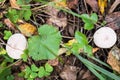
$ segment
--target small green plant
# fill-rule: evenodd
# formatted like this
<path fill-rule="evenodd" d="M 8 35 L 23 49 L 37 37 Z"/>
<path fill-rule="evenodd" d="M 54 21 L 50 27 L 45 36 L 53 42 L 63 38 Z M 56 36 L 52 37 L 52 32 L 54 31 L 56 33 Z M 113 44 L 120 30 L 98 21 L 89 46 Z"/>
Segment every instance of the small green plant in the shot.
<path fill-rule="evenodd" d="M 88 43 L 87 37 L 82 33 L 78 31 L 76 31 L 75 34 L 75 38 L 76 42 L 75 40 L 71 45 L 66 45 L 65 43 L 65 46 L 73 52 L 76 53 L 85 52 L 83 53 L 88 53 L 88 55 L 92 55 L 92 48 Z"/>
<path fill-rule="evenodd" d="M 1 21 L 0 23 L 0 28 L 2 28 L 3 27 L 3 23 Z"/>
<path fill-rule="evenodd" d="M 14 80 L 14 76 L 12 75 L 11 74 L 11 68 L 7 68 L 5 69 L 1 69 L 0 72 L 0 79 L 3 80 Z M 1 72 L 1 70 L 2 70 L 2 71 Z"/>
<path fill-rule="evenodd" d="M 21 7 L 21 9 L 19 10 L 14 9 L 10 8 L 9 9 L 6 15 L 13 23 L 15 23 L 20 19 L 25 19 L 27 21 L 28 19 L 29 21 L 32 14 L 31 10 L 30 7 L 31 9 L 30 5 L 27 4 L 32 0 L 17 0 L 18 5 L 22 6 Z"/>
<path fill-rule="evenodd" d="M 36 65 L 32 64 L 31 67 L 29 67 L 27 66 L 25 70 L 23 72 L 19 73 L 19 76 L 24 76 L 24 78 L 26 78 L 28 80 L 33 80 L 37 77 L 39 77 L 40 78 L 49 76 L 53 70 L 53 68 L 50 64 L 46 63 L 45 66 L 40 66 L 39 69 Z"/>
<path fill-rule="evenodd" d="M 13 59 L 12 59 L 6 54 L 6 50 L 4 48 L 0 48 L 0 56 L 3 57 L 3 61 L 1 62 L 0 63 L 0 80 L 14 80 L 14 76 L 12 75 L 11 74 L 11 68 L 7 66 L 9 65 L 6 64 L 11 63 L 13 63 Z"/>
<path fill-rule="evenodd" d="M 90 30 L 94 28 L 94 24 L 96 24 L 98 20 L 98 17 L 96 13 L 92 13 L 90 16 L 87 14 L 83 14 L 79 16 L 83 19 L 82 20 L 85 24 L 84 25 L 84 29 Z"/>
<path fill-rule="evenodd" d="M 5 30 L 4 33 L 4 38 L 3 36 L 4 40 L 8 40 L 9 38 L 12 34 L 12 32 L 7 30 Z"/>
<path fill-rule="evenodd" d="M 39 29 L 38 27 L 38 31 L 39 35 L 30 37 L 28 40 L 28 46 L 29 56 L 33 58 L 35 60 L 51 59 L 57 58 L 55 57 L 58 56 L 58 52 L 61 40 L 61 36 L 59 31 L 54 27 L 50 25 L 42 25 L 42 27 L 41 25 Z"/>

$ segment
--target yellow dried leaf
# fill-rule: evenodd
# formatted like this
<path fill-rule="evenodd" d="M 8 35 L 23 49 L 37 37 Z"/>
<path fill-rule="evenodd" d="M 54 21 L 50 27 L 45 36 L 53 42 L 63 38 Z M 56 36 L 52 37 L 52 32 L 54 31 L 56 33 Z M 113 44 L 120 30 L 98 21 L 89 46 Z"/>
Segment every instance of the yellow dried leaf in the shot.
<path fill-rule="evenodd" d="M 37 28 L 34 26 L 28 23 L 23 23 L 25 24 L 20 24 L 18 27 L 18 28 L 21 32 L 22 33 L 26 36 L 29 36 L 27 37 L 31 36 L 37 32 Z"/>
<path fill-rule="evenodd" d="M 71 46 L 73 43 L 77 43 L 78 42 L 74 39 L 70 40 L 69 39 L 68 43 L 67 43 L 64 45 Z"/>
<path fill-rule="evenodd" d="M 20 6 L 18 5 L 16 0 L 10 0 L 11 7 L 16 9 L 20 9 Z"/>
<path fill-rule="evenodd" d="M 55 3 L 57 7 L 62 7 L 66 8 L 67 6 L 66 0 L 53 0 Z"/>
<path fill-rule="evenodd" d="M 98 0 L 98 5 L 101 13 L 103 14 L 105 10 L 105 8 L 107 5 L 107 0 Z"/>

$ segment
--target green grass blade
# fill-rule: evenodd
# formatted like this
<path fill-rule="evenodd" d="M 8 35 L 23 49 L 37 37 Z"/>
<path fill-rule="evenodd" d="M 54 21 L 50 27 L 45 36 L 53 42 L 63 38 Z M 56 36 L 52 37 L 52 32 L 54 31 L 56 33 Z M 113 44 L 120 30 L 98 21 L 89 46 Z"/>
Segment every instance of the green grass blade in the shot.
<path fill-rule="evenodd" d="M 86 64 L 85 64 L 88 69 L 97 77 L 101 80 L 105 80 L 105 78 L 100 74 L 92 67 Z"/>
<path fill-rule="evenodd" d="M 107 64 L 96 58 L 92 57 L 92 59 L 105 66 L 111 69 L 111 67 Z"/>
<path fill-rule="evenodd" d="M 87 65 L 92 67 L 98 71 L 113 79 L 116 80 L 120 80 L 120 77 L 116 75 L 115 74 L 108 71 L 96 65 L 82 57 L 78 54 L 74 54 L 77 58 L 85 64 L 87 64 Z"/>

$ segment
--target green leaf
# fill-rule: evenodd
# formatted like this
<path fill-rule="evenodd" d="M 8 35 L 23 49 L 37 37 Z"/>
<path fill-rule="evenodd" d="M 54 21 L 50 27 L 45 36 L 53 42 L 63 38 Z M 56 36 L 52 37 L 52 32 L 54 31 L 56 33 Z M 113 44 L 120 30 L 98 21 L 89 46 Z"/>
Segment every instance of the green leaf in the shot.
<path fill-rule="evenodd" d="M 24 16 L 23 16 L 26 21 L 30 20 L 30 18 L 32 14 L 31 10 L 29 9 L 28 9 L 24 11 Z"/>
<path fill-rule="evenodd" d="M 94 28 L 94 24 L 90 23 L 85 23 L 84 25 L 84 29 L 89 30 L 93 29 Z"/>
<path fill-rule="evenodd" d="M 35 80 L 33 78 L 29 78 L 26 80 Z"/>
<path fill-rule="evenodd" d="M 44 25 L 39 28 L 38 29 L 39 35 L 35 36 L 31 36 L 33 37 L 29 38 L 28 43 L 28 47 L 29 55 L 35 60 L 51 59 L 53 59 L 57 57 L 58 56 L 58 52 L 60 44 L 61 38 L 60 32 L 54 27 L 49 25 Z"/>
<path fill-rule="evenodd" d="M 53 68 L 50 64 L 46 63 L 45 66 L 45 70 L 48 72 L 52 72 L 53 70 Z"/>
<path fill-rule="evenodd" d="M 37 72 L 39 70 L 37 66 L 34 64 L 31 65 L 31 70 L 35 72 Z"/>
<path fill-rule="evenodd" d="M 7 75 L 7 80 L 14 80 L 14 76 L 13 75 L 9 75 L 8 77 Z"/>
<path fill-rule="evenodd" d="M 22 5 L 24 4 L 24 1 L 22 0 L 17 0 L 17 4 Z"/>
<path fill-rule="evenodd" d="M 83 14 L 79 17 L 81 17 L 83 22 L 86 23 L 90 23 L 90 16 L 87 14 Z"/>
<path fill-rule="evenodd" d="M 6 62 L 11 62 L 11 63 L 15 60 L 13 59 L 7 55 L 3 55 L 5 59 Z"/>
<path fill-rule="evenodd" d="M 74 53 L 79 53 L 81 51 L 79 51 L 81 47 L 82 50 L 83 46 L 80 45 L 82 44 L 76 43 L 75 42 L 72 46 L 71 51 Z"/>
<path fill-rule="evenodd" d="M 40 66 L 42 67 L 39 68 L 38 77 L 41 78 L 45 76 L 45 72 L 46 72 L 44 68 L 45 67 Z"/>
<path fill-rule="evenodd" d="M 46 77 L 50 75 L 50 73 L 49 72 L 45 72 L 44 76 L 46 76 Z"/>
<path fill-rule="evenodd" d="M 4 40 L 8 40 L 11 35 L 12 35 L 11 31 L 5 30 L 4 31 Z"/>
<path fill-rule="evenodd" d="M 24 54 L 21 55 L 21 57 L 23 60 L 23 61 L 27 62 L 28 56 L 28 50 L 24 50 Z"/>
<path fill-rule="evenodd" d="M 85 45 L 84 48 L 84 52 L 87 53 L 89 54 L 87 55 L 92 55 L 92 47 L 89 45 Z"/>
<path fill-rule="evenodd" d="M 0 28 L 3 27 L 3 24 L 4 23 L 0 22 Z"/>
<path fill-rule="evenodd" d="M 80 16 L 85 24 L 84 25 L 84 29 L 89 30 L 93 29 L 94 28 L 94 24 L 97 23 L 98 19 L 98 17 L 96 13 L 92 13 L 90 17 L 88 14 L 83 14 Z"/>
<path fill-rule="evenodd" d="M 6 16 L 14 23 L 16 23 L 18 21 L 19 17 L 18 12 L 17 14 L 17 10 L 13 9 L 9 9 L 7 15 Z"/>
<path fill-rule="evenodd" d="M 6 54 L 6 50 L 4 48 L 0 48 L 0 55 L 2 55 Z"/>
<path fill-rule="evenodd" d="M 82 33 L 78 31 L 75 32 L 75 37 L 79 44 L 83 47 L 87 44 L 88 44 L 88 41 L 85 35 Z"/>
<path fill-rule="evenodd" d="M 30 74 L 30 78 L 34 78 L 33 79 L 37 77 L 37 73 L 33 72 Z"/>
<path fill-rule="evenodd" d="M 91 16 L 92 17 L 90 17 L 94 24 L 97 23 L 98 19 L 98 17 L 96 13 L 92 13 Z"/>
<path fill-rule="evenodd" d="M 4 69 L 0 69 L 0 80 L 8 80 L 6 79 L 7 77 L 7 76 L 11 75 L 11 68 L 8 68 Z"/>
<path fill-rule="evenodd" d="M 29 78 L 30 76 L 31 71 L 32 72 L 30 68 L 30 67 L 27 66 L 24 72 L 25 72 L 25 78 Z"/>
<path fill-rule="evenodd" d="M 26 72 L 21 71 L 23 72 L 18 73 L 19 78 L 20 77 L 24 77 L 25 73 Z"/>

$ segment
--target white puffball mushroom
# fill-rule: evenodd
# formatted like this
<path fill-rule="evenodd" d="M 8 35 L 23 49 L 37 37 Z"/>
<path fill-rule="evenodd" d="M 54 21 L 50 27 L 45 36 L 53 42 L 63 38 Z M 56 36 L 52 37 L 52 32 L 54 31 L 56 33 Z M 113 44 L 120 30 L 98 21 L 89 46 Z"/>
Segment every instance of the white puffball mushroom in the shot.
<path fill-rule="evenodd" d="M 93 38 L 94 36 L 94 42 L 96 45 L 97 46 L 101 48 L 110 48 L 115 44 L 117 40 L 117 36 L 115 32 L 112 28 L 107 27 L 103 27 L 99 29 L 95 32 Z"/>
<path fill-rule="evenodd" d="M 15 59 L 20 59 L 21 58 L 21 54 L 25 53 L 23 52 L 26 48 L 27 46 L 27 41 L 24 35 L 19 33 L 15 33 L 17 34 L 14 34 L 8 39 L 6 47 L 7 54 L 12 58 Z"/>

